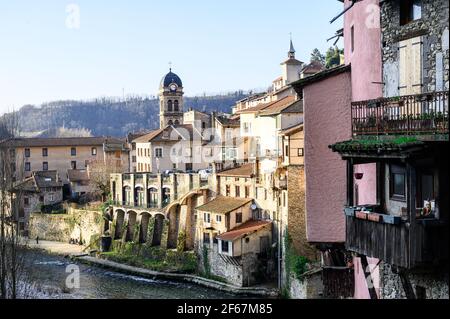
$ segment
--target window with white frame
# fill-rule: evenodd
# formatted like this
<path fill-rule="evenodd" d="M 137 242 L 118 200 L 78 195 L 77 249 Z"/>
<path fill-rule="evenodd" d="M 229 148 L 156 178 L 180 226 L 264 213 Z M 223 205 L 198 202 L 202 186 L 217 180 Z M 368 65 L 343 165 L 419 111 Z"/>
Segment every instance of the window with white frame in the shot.
<path fill-rule="evenodd" d="M 163 156 L 163 149 L 161 148 L 155 148 L 155 157 L 158 158 L 162 158 Z"/>

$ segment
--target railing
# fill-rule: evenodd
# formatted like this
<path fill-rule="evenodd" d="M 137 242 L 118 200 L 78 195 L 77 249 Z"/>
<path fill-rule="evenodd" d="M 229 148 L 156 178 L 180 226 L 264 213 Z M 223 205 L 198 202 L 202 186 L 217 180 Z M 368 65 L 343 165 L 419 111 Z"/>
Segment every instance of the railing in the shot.
<path fill-rule="evenodd" d="M 448 134 L 449 130 L 448 123 L 449 118 L 448 95 L 448 91 L 404 96 L 357 102 L 353 102 L 351 107 L 352 131 L 353 135 L 369 135 L 402 134 L 408 135 L 417 134 Z"/>

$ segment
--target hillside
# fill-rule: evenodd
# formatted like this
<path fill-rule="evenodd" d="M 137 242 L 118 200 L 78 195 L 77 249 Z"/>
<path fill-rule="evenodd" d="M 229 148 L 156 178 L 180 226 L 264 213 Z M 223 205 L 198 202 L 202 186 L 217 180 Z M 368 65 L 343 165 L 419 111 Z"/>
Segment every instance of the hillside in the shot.
<path fill-rule="evenodd" d="M 29 105 L 23 106 L 18 112 L 19 128 L 23 136 L 35 135 L 40 132 L 44 136 L 50 136 L 59 128 L 63 126 L 67 129 L 83 129 L 89 131 L 93 135 L 103 135 L 119 137 L 124 137 L 128 132 L 159 128 L 159 117 L 158 100 L 153 98 L 135 97 L 129 97 L 125 99 L 101 98 L 90 101 L 57 101 L 44 104 L 40 106 Z M 184 110 L 191 108 L 209 113 L 213 111 L 224 112 L 230 112 L 236 101 L 247 96 L 241 91 L 224 95 L 193 97 L 184 97 Z"/>

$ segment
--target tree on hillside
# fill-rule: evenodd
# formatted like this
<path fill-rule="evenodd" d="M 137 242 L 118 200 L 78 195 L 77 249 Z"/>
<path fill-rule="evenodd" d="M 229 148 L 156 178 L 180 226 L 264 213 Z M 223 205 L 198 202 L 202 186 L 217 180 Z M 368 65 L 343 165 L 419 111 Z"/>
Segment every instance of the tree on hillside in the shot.
<path fill-rule="evenodd" d="M 325 65 L 325 57 L 316 47 L 311 54 L 310 62 L 314 62 L 315 61 L 321 63 L 323 65 Z"/>
<path fill-rule="evenodd" d="M 327 50 L 325 58 L 325 67 L 328 68 L 332 68 L 340 65 L 341 63 L 341 55 L 345 54 L 344 53 L 344 49 L 340 49 L 336 46 L 337 47 L 331 47 Z"/>

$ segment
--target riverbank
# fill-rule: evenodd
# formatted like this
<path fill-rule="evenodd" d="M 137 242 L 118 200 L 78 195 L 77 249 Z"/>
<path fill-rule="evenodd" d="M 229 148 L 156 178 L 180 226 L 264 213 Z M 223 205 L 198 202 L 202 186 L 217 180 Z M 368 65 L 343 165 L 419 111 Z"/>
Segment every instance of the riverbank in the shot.
<path fill-rule="evenodd" d="M 173 273 L 159 272 L 150 270 L 127 265 L 111 261 L 90 256 L 72 256 L 71 259 L 82 263 L 108 269 L 123 273 L 130 275 L 140 276 L 154 280 L 167 280 L 191 283 L 237 295 L 247 295 L 271 298 L 279 297 L 276 289 L 270 289 L 263 287 L 239 287 L 224 283 L 208 279 L 194 275 Z"/>
<path fill-rule="evenodd" d="M 171 273 L 167 272 L 155 271 L 99 258 L 88 256 L 84 246 L 52 241 L 46 241 L 40 240 L 38 245 L 36 242 L 29 242 L 28 245 L 30 249 L 40 249 L 52 254 L 68 257 L 72 260 L 81 263 L 115 271 L 119 273 L 141 277 L 153 280 L 166 280 L 170 281 L 190 283 L 208 288 L 217 290 L 232 294 L 244 296 L 252 296 L 264 298 L 275 298 L 279 295 L 278 290 L 265 287 L 240 287 L 190 274 Z"/>

